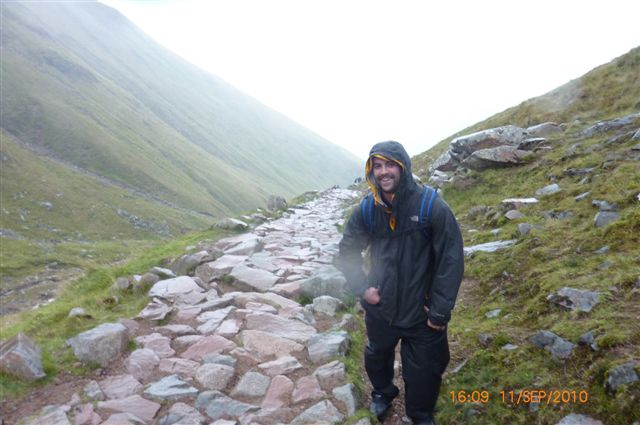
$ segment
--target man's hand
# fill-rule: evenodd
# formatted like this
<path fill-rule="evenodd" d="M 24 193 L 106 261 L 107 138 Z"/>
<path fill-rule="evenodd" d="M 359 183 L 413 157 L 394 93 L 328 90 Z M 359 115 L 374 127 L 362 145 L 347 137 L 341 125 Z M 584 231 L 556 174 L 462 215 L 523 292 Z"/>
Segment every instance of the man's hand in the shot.
<path fill-rule="evenodd" d="M 434 322 L 433 324 L 429 318 L 427 321 L 428 328 L 429 327 L 437 331 L 444 331 L 446 328 L 446 326 L 435 325 Z M 427 306 L 424 306 L 425 311 L 428 315 L 429 309 Z"/>
<path fill-rule="evenodd" d="M 366 302 L 374 305 L 379 303 L 381 299 L 380 296 L 378 288 L 373 287 L 369 287 L 364 293 L 363 297 Z"/>

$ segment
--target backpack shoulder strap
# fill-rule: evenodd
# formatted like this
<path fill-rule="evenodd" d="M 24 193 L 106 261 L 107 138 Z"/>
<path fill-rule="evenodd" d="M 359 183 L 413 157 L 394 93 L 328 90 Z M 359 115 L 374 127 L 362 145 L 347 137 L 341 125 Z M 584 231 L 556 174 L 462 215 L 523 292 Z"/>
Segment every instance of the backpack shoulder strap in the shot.
<path fill-rule="evenodd" d="M 374 225 L 374 199 L 372 194 L 368 194 L 361 202 L 361 208 L 362 222 L 367 229 L 369 233 L 373 233 Z"/>
<path fill-rule="evenodd" d="M 436 190 L 429 186 L 424 186 L 424 190 L 420 205 L 419 214 L 418 216 L 420 224 L 428 224 L 430 220 L 431 212 L 433 204 L 438 195 Z"/>

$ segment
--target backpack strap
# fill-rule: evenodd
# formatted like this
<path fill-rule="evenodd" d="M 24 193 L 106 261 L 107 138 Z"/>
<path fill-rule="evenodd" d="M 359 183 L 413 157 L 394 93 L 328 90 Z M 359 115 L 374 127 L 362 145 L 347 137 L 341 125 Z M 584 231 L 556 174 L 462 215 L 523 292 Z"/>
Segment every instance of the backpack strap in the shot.
<path fill-rule="evenodd" d="M 373 234 L 374 224 L 374 201 L 373 197 L 370 193 L 362 200 L 361 205 L 361 209 L 362 221 L 369 233 Z"/>
<path fill-rule="evenodd" d="M 433 204 L 438 195 L 437 194 L 436 190 L 428 186 L 425 186 L 423 195 L 421 201 L 419 212 L 419 220 L 420 224 L 424 223 L 428 224 L 430 220 L 430 217 Z M 425 216 L 425 205 L 426 207 L 426 219 Z M 426 235 L 426 228 L 425 233 Z"/>

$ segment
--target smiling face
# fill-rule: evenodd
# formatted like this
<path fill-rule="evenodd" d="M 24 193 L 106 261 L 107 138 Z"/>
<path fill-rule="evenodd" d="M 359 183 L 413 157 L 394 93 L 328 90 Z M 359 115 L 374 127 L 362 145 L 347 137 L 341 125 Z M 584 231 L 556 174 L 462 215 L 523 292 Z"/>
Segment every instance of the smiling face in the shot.
<path fill-rule="evenodd" d="M 402 172 L 401 166 L 393 160 L 387 160 L 376 157 L 372 157 L 372 167 L 373 177 L 383 193 L 383 194 L 390 195 L 395 193 L 399 186 Z"/>

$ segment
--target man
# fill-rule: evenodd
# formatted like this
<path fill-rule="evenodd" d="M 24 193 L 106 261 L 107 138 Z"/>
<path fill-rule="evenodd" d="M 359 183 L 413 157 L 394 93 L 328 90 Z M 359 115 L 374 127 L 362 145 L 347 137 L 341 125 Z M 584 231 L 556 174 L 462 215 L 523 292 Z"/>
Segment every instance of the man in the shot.
<path fill-rule="evenodd" d="M 370 411 L 382 421 L 400 390 L 392 383 L 395 347 L 401 341 L 402 370 L 405 387 L 405 409 L 414 424 L 426 425 L 435 423 L 433 415 L 443 373 L 449 361 L 449 353 L 446 329 L 457 295 L 463 273 L 463 242 L 456 219 L 447 205 L 433 189 L 416 184 L 413 179 L 410 158 L 401 144 L 392 140 L 374 145 L 366 164 L 366 178 L 372 192 L 354 211 L 345 228 L 341 242 L 338 265 L 345 275 L 350 288 L 358 296 L 365 311 L 368 344 L 365 350 L 365 367 L 373 388 Z M 369 247 L 371 267 L 367 275 L 363 270 L 362 252 Z"/>

